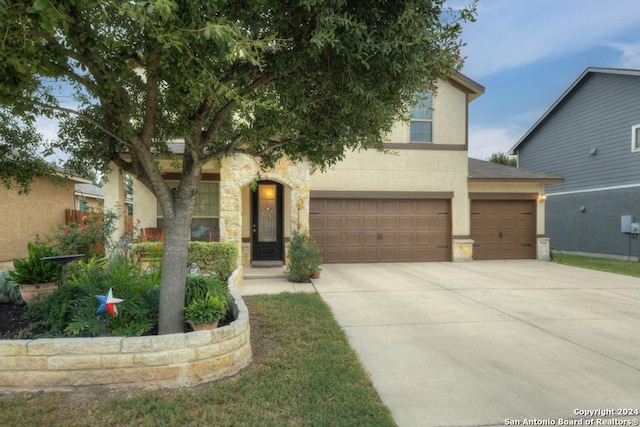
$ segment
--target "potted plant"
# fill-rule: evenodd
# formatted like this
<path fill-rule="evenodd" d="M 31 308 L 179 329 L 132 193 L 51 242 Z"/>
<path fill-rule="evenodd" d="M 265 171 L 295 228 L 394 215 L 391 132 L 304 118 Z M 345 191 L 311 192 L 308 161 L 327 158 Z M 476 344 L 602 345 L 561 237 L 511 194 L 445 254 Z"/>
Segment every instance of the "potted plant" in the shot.
<path fill-rule="evenodd" d="M 306 282 L 314 273 L 319 272 L 322 261 L 319 248 L 312 236 L 305 232 L 295 232 L 292 238 L 289 249 L 289 261 L 287 265 L 286 275 L 288 280 L 294 282 Z"/>
<path fill-rule="evenodd" d="M 51 246 L 44 244 L 28 243 L 28 250 L 29 256 L 25 259 L 14 259 L 13 263 L 14 267 L 14 271 L 9 272 L 12 278 L 20 287 L 21 298 L 28 304 L 34 297 L 54 291 L 57 287 L 57 282 L 61 276 L 61 265 L 52 263 L 42 260 L 42 258 L 58 255 Z"/>
<path fill-rule="evenodd" d="M 208 293 L 204 299 L 196 299 L 184 308 L 184 320 L 191 325 L 194 331 L 215 329 L 217 326 L 220 319 L 224 318 L 227 312 L 227 305 L 217 297 Z"/>

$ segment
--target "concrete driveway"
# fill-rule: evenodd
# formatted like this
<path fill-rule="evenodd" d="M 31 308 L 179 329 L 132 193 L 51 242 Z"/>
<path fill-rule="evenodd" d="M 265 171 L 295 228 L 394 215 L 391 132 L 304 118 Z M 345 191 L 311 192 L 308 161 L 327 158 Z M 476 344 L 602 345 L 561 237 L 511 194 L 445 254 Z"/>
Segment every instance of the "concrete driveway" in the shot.
<path fill-rule="evenodd" d="M 478 261 L 467 263 L 438 263 L 325 265 L 321 279 L 314 281 L 316 288 L 331 308 L 385 403 L 391 410 L 399 426 L 461 426 L 562 425 L 562 420 L 577 420 L 583 425 L 607 425 L 609 410 L 640 410 L 640 279 L 531 260 L 523 261 Z M 639 414 L 620 418 L 632 424 L 640 418 Z"/>

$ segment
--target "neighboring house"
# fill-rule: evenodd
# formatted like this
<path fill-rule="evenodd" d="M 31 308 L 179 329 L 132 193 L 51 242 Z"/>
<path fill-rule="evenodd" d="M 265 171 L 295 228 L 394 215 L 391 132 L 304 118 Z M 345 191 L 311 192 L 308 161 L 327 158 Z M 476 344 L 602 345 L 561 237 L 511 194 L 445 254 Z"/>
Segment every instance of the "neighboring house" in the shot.
<path fill-rule="evenodd" d="M 289 239 L 296 230 L 309 230 L 319 243 L 325 262 L 465 261 L 477 258 L 548 258 L 548 242 L 544 237 L 544 203 L 537 203 L 547 183 L 559 181 L 549 175 L 531 174 L 517 169 L 468 159 L 468 103 L 485 92 L 483 87 L 457 72 L 445 81 L 439 81 L 436 95 L 418 94 L 410 123 L 401 122 L 394 127 L 385 146 L 392 154 L 370 151 L 350 152 L 343 161 L 323 172 L 306 162 L 279 161 L 275 167 L 262 171 L 254 157 L 235 155 L 205 165 L 200 189 L 200 196 L 192 225 L 192 240 L 236 242 L 241 249 L 242 265 L 285 262 Z M 154 196 L 141 184 L 134 182 L 134 216 L 142 221 L 142 227 L 161 227 L 163 220 Z M 123 176 L 114 171 L 107 180 L 105 191 L 105 205 L 110 206 L 123 198 Z M 175 182 L 180 176 L 171 171 L 170 161 L 162 162 L 167 182 Z M 526 222 L 518 219 L 523 201 L 527 207 Z M 181 155 L 181 144 L 171 144 L 173 151 Z M 261 177 L 254 192 L 250 188 L 256 176 Z M 493 232 L 485 234 L 481 229 L 490 227 Z"/>
<path fill-rule="evenodd" d="M 88 210 L 90 208 L 97 209 L 104 203 L 104 189 L 95 185 L 88 183 L 80 183 L 75 185 L 75 209 L 82 211 Z"/>
<path fill-rule="evenodd" d="M 12 259 L 28 257 L 27 243 L 33 241 L 37 234 L 41 235 L 49 232 L 54 226 L 65 222 L 65 209 L 74 209 L 74 184 L 90 182 L 81 178 L 64 178 L 60 177 L 46 178 L 39 177 L 34 179 L 29 194 L 20 194 L 15 190 L 9 190 L 0 186 L 0 239 L 0 265 L 11 266 Z"/>
<path fill-rule="evenodd" d="M 622 232 L 622 217 L 632 215 L 634 222 L 640 222 L 640 70 L 588 68 L 579 77 L 517 143 L 510 152 L 517 155 L 521 167 L 565 177 L 565 183 L 551 186 L 548 190 L 546 230 L 553 247 L 565 251 L 588 254 L 638 258 L 640 251 L 640 240 L 636 233 Z"/>

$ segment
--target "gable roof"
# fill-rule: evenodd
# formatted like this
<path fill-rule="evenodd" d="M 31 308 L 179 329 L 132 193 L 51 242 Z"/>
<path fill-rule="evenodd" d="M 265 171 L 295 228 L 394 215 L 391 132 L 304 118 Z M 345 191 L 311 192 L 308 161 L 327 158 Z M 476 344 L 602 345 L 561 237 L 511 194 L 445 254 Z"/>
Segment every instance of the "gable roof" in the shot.
<path fill-rule="evenodd" d="M 453 71 L 455 72 L 449 76 L 449 81 L 454 83 L 467 94 L 467 102 L 470 102 L 481 95 L 485 92 L 485 88 L 483 86 L 457 71 Z"/>
<path fill-rule="evenodd" d="M 522 182 L 541 182 L 545 184 L 556 184 L 564 182 L 563 178 L 541 173 L 526 170 L 507 165 L 470 158 L 468 160 L 468 182 L 486 182 L 499 181 Z"/>
<path fill-rule="evenodd" d="M 75 193 L 81 195 L 97 198 L 104 198 L 104 189 L 89 183 L 79 183 L 75 185 Z"/>
<path fill-rule="evenodd" d="M 640 77 L 640 70 L 630 69 L 600 68 L 596 67 L 588 67 L 573 83 L 552 105 L 519 140 L 509 151 L 509 154 L 515 154 L 519 146 L 524 143 L 531 134 L 535 131 L 537 127 L 547 119 L 554 111 L 580 84 L 587 76 L 598 73 L 600 74 L 623 75 Z"/>

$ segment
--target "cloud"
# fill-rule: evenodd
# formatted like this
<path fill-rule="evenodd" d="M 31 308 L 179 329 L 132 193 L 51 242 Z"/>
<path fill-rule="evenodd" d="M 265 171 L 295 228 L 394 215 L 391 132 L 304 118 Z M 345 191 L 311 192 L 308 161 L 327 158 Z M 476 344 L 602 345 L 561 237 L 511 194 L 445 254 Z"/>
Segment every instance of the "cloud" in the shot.
<path fill-rule="evenodd" d="M 635 43 L 612 43 L 607 46 L 623 53 L 622 54 L 622 58 L 617 66 L 621 68 L 640 69 L 640 41 Z"/>
<path fill-rule="evenodd" d="M 491 154 L 498 152 L 508 152 L 511 147 L 516 143 L 526 130 L 518 127 L 492 127 L 470 126 L 469 131 L 469 157 L 484 160 L 491 156 Z"/>
<path fill-rule="evenodd" d="M 504 70 L 526 65 L 539 60 L 582 51 L 594 45 L 603 45 L 615 43 L 627 36 L 638 24 L 637 16 L 640 15 L 640 2 L 636 0 L 618 0 L 614 2 L 597 0 L 538 0 L 534 2 L 527 0 L 494 0 L 479 3 L 477 22 L 466 24 L 462 39 L 468 43 L 462 53 L 468 58 L 463 72 L 475 79 Z"/>

